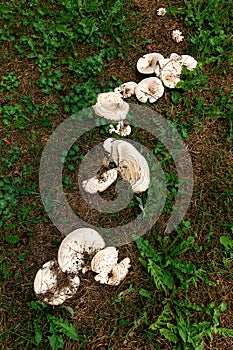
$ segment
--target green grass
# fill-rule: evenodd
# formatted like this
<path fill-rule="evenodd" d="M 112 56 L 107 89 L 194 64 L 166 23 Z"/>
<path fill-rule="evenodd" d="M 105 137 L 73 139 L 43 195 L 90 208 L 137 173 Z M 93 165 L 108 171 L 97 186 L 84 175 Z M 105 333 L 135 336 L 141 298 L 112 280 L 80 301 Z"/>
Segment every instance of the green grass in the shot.
<path fill-rule="evenodd" d="M 49 220 L 41 201 L 38 182 L 39 163 L 43 148 L 52 131 L 68 116 L 95 103 L 97 94 L 111 90 L 120 82 L 120 78 L 111 72 L 112 63 L 122 61 L 130 63 L 126 53 L 138 49 L 138 55 L 145 51 L 145 45 L 150 39 L 138 42 L 132 18 L 136 15 L 135 8 L 125 1 L 69 0 L 50 1 L 30 0 L 21 0 L 17 2 L 7 1 L 0 7 L 3 26 L 0 31 L 0 40 L 3 48 L 0 60 L 3 71 L 0 83 L 0 119 L 2 136 L 0 142 L 1 155 L 0 176 L 0 280 L 2 287 L 1 293 L 0 344 L 3 349 L 60 349 L 65 348 L 84 349 L 90 343 L 93 349 L 98 345 L 95 341 L 103 338 L 103 329 L 107 329 L 103 342 L 110 344 L 109 350 L 129 344 L 135 337 L 152 349 L 201 350 L 217 337 L 232 337 L 231 290 L 227 299 L 223 291 L 217 291 L 219 281 L 226 287 L 232 279 L 233 246 L 231 209 L 232 203 L 232 173 L 229 154 L 233 136 L 232 101 L 229 73 L 232 68 L 232 0 L 225 3 L 213 0 L 181 2 L 179 8 L 173 8 L 172 1 L 167 12 L 167 17 L 183 19 L 189 43 L 187 54 L 192 54 L 198 61 L 198 68 L 191 73 L 184 69 L 180 88 L 168 92 L 162 110 L 194 152 L 197 175 L 192 202 L 185 221 L 169 236 L 163 233 L 166 219 L 171 213 L 178 185 L 172 157 L 163 145 L 150 140 L 142 131 L 135 128 L 132 138 L 150 146 L 164 170 L 167 187 L 167 197 L 162 220 L 155 225 L 146 237 L 137 240 L 133 250 L 137 249 L 137 260 L 132 262 L 132 275 L 119 291 L 107 291 L 111 296 L 106 307 L 95 313 L 95 327 L 87 326 L 89 314 L 93 316 L 87 305 L 87 321 L 80 325 L 75 305 L 53 308 L 36 300 L 33 291 L 33 281 L 39 258 L 53 256 L 61 237 Z M 85 135 L 79 144 L 75 144 L 61 160 L 64 165 L 63 183 L 65 190 L 73 193 L 77 190 L 76 170 L 87 151 L 85 143 L 107 138 L 107 127 L 97 127 L 93 135 Z M 143 204 L 146 199 L 143 195 L 131 201 L 130 206 L 134 209 Z M 202 142 L 206 155 L 203 161 L 202 147 L 194 149 L 197 142 Z M 229 324 L 222 326 L 223 315 L 228 315 Z M 37 247 L 43 247 L 46 252 L 43 256 Z M 92 299 L 98 302 L 99 295 L 92 294 Z M 142 27 L 144 19 L 139 17 L 138 25 Z M 91 296 L 88 301 L 94 306 Z M 107 328 L 113 321 L 112 329 Z M 206 177 L 202 179 L 202 170 Z M 202 159 L 199 165 L 198 156 Z"/>

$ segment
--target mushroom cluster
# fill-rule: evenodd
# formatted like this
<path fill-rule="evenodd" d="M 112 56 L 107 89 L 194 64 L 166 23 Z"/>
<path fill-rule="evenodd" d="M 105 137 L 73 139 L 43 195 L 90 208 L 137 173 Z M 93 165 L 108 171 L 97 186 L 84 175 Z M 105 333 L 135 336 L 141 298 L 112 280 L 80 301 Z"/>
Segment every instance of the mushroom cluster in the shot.
<path fill-rule="evenodd" d="M 57 261 L 56 259 L 46 262 L 37 273 L 34 280 L 34 290 L 38 298 L 44 302 L 53 305 L 59 305 L 63 303 L 68 299 L 73 297 L 77 291 L 80 284 L 79 272 L 85 273 L 88 269 L 96 273 L 95 280 L 112 286 L 117 285 L 126 277 L 130 264 L 129 258 L 126 258 L 117 264 L 118 256 L 118 252 L 115 247 L 109 247 L 105 248 L 105 242 L 98 232 L 89 228 L 80 228 L 70 233 L 61 243 L 58 252 Z"/>
<path fill-rule="evenodd" d="M 103 146 L 105 150 L 108 154 L 108 161 L 105 167 L 113 161 L 117 167 L 106 171 L 103 173 L 82 182 L 82 186 L 86 192 L 92 193 L 102 192 L 106 189 L 113 183 L 116 181 L 118 174 L 125 180 L 128 181 L 131 186 L 134 193 L 141 193 L 147 190 L 149 186 L 150 182 L 150 174 L 148 164 L 146 160 L 134 146 L 130 143 L 126 141 L 122 140 L 118 140 L 111 138 L 109 138 L 104 141 Z"/>
<path fill-rule="evenodd" d="M 114 90 L 116 93 L 120 94 L 122 98 L 127 98 L 135 94 L 136 98 L 141 102 L 145 103 L 146 102 L 154 103 L 163 95 L 164 91 L 164 87 L 175 88 L 180 79 L 182 68 L 184 66 L 189 70 L 195 69 L 197 62 L 192 56 L 186 55 L 179 55 L 176 53 L 172 53 L 169 58 L 164 58 L 160 53 L 154 52 L 156 53 L 149 53 L 138 59 L 137 64 L 137 70 L 141 73 L 146 75 L 150 75 L 154 74 L 156 77 L 149 77 L 144 79 L 137 84 L 132 82 L 125 83 Z M 130 92 L 127 92 L 127 87 Z M 175 32 L 174 35 L 177 34 L 180 34 Z"/>

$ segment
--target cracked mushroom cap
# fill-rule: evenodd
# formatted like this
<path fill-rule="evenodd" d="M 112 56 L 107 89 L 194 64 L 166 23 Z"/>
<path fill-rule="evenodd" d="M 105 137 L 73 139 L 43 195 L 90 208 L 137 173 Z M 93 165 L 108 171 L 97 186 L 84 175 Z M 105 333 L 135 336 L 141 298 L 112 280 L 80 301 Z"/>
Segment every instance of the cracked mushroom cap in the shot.
<path fill-rule="evenodd" d="M 86 192 L 93 194 L 98 192 L 102 192 L 106 190 L 109 186 L 117 180 L 118 172 L 116 168 L 114 168 L 105 172 L 99 176 L 97 176 L 93 177 L 88 180 L 83 181 L 82 186 Z"/>
<path fill-rule="evenodd" d="M 128 98 L 132 96 L 134 94 L 137 83 L 130 81 L 131 82 L 127 82 L 114 89 L 114 91 L 121 95 L 124 98 Z"/>
<path fill-rule="evenodd" d="M 158 63 L 158 61 L 164 58 L 161 54 L 157 53 L 148 53 L 150 54 L 146 54 L 137 61 L 137 69 L 140 73 L 147 74 L 153 74 L 157 63 Z"/>
<path fill-rule="evenodd" d="M 136 86 L 135 90 L 135 94 L 137 98 L 140 102 L 146 103 L 148 100 L 151 104 L 152 103 L 156 102 L 163 94 L 164 92 L 164 88 L 162 82 L 156 77 L 152 77 L 144 79 Z"/>
<path fill-rule="evenodd" d="M 103 146 L 105 150 L 109 153 L 109 157 L 117 166 L 122 178 L 129 182 L 132 187 L 133 193 L 140 193 L 145 191 L 148 189 L 150 182 L 150 174 L 148 164 L 146 160 L 140 153 L 133 145 L 126 141 L 113 139 L 114 138 L 109 138 L 104 141 Z"/>
<path fill-rule="evenodd" d="M 178 61 L 174 60 L 170 60 L 169 62 L 165 64 L 161 71 L 160 77 L 164 85 L 169 88 L 175 88 L 177 84 L 180 80 L 180 75 L 182 70 L 182 66 Z"/>
<path fill-rule="evenodd" d="M 85 254 L 92 254 L 100 249 L 104 248 L 105 244 L 104 240 L 98 232 L 90 228 L 81 228 L 74 231 L 67 235 L 63 241 L 62 241 L 58 251 L 58 263 L 60 267 L 63 272 L 73 273 L 77 273 L 84 267 L 85 263 Z"/>
<path fill-rule="evenodd" d="M 108 285 L 112 285 L 116 286 L 120 284 L 120 282 L 124 280 L 129 271 L 128 270 L 130 267 L 130 260 L 128 257 L 124 259 L 119 263 L 115 265 L 114 265 L 111 271 L 111 276 L 108 280 Z"/>
<path fill-rule="evenodd" d="M 125 119 L 127 114 L 129 110 L 129 105 L 122 98 L 119 93 L 115 92 L 109 92 L 105 93 L 102 93 L 97 96 L 97 102 L 96 104 L 92 106 L 97 116 L 104 117 L 104 118 L 109 120 L 120 121 Z"/>

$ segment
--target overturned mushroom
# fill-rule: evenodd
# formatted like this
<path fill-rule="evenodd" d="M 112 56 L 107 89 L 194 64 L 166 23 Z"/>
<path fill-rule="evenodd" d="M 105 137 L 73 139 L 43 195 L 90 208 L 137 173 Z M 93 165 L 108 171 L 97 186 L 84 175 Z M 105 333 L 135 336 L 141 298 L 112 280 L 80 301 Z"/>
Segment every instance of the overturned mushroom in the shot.
<path fill-rule="evenodd" d="M 98 232 L 92 229 L 88 228 L 80 228 L 70 233 L 62 242 L 59 248 L 58 253 L 58 263 L 60 267 L 63 272 L 74 273 L 78 273 L 86 264 L 86 260 L 85 262 L 86 255 L 91 255 L 105 246 L 104 240 L 103 239 Z"/>
<path fill-rule="evenodd" d="M 137 98 L 139 101 L 144 103 L 148 101 L 152 103 L 156 102 L 163 94 L 164 92 L 164 88 L 162 82 L 156 77 L 152 77 L 144 79 L 136 86 L 135 90 L 135 94 Z"/>
<path fill-rule="evenodd" d="M 78 276 L 65 276 L 57 265 L 56 261 L 52 260 L 44 264 L 41 269 L 37 273 L 34 282 L 34 290 L 37 296 L 41 298 L 44 302 L 53 305 L 59 305 L 63 303 L 67 299 L 72 297 L 76 292 L 80 283 L 80 280 Z M 61 286 L 59 280 L 62 276 L 63 281 Z"/>
<path fill-rule="evenodd" d="M 121 140 L 117 140 L 109 138 L 102 143 L 104 148 L 109 154 L 109 161 L 113 161 L 117 166 L 122 178 L 129 182 L 132 187 L 132 191 L 135 193 L 140 193 L 145 191 L 149 188 L 150 178 L 149 168 L 146 160 L 139 152 L 135 147 L 128 142 Z"/>
<path fill-rule="evenodd" d="M 83 181 L 82 186 L 86 192 L 93 194 L 98 192 L 102 192 L 106 190 L 110 185 L 116 181 L 118 174 L 118 172 L 116 168 L 114 168 L 107 171 L 100 175 L 93 177 L 88 180 Z"/>
<path fill-rule="evenodd" d="M 157 53 L 148 53 L 150 54 L 146 54 L 137 61 L 137 70 L 141 73 L 146 74 L 150 74 L 154 73 L 155 68 L 158 61 L 164 58 L 161 54 Z"/>
<path fill-rule="evenodd" d="M 118 93 L 124 98 L 128 98 L 132 96 L 134 94 L 137 83 L 130 81 L 131 82 L 127 82 L 116 88 L 115 89 L 114 91 Z"/>
<path fill-rule="evenodd" d="M 130 265 L 130 259 L 126 258 L 119 263 L 117 263 L 118 257 L 118 252 L 115 247 L 108 247 L 99 251 L 93 258 L 91 262 L 91 267 L 92 271 L 97 273 L 94 279 L 102 284 L 114 285 L 118 285 L 126 276 L 128 272 Z"/>

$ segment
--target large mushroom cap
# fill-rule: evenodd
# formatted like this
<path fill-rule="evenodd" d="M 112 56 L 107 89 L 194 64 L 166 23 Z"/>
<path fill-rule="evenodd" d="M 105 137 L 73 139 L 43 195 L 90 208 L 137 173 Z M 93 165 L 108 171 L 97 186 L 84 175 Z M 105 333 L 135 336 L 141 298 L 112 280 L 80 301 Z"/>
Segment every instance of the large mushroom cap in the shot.
<path fill-rule="evenodd" d="M 165 86 L 171 88 L 175 88 L 177 84 L 180 80 L 180 75 L 182 70 L 182 66 L 178 61 L 174 60 L 171 60 L 167 63 L 166 63 L 161 71 L 161 75 L 160 77 L 162 81 Z"/>
<path fill-rule="evenodd" d="M 70 233 L 62 242 L 59 248 L 58 253 L 58 263 L 60 267 L 63 272 L 71 272 L 76 273 L 81 270 L 85 262 L 85 256 L 84 258 L 85 253 L 91 254 L 98 250 L 104 248 L 105 244 L 103 239 L 98 232 L 90 228 L 80 228 Z"/>
<path fill-rule="evenodd" d="M 133 145 L 126 141 L 113 139 L 114 138 L 109 138 L 104 141 L 103 145 L 105 149 L 109 154 L 109 158 L 114 161 L 117 166 L 122 178 L 129 182 L 132 187 L 133 193 L 140 193 L 145 191 L 149 188 L 150 178 L 149 168 L 146 160 L 140 153 Z"/>
<path fill-rule="evenodd" d="M 135 88 L 137 85 L 137 83 L 130 81 L 131 82 L 127 82 L 118 87 L 114 89 L 114 91 L 121 95 L 123 98 L 127 98 L 132 96 L 134 94 Z"/>
<path fill-rule="evenodd" d="M 147 74 L 153 74 L 157 63 L 160 60 L 164 58 L 161 54 L 157 53 L 148 53 L 150 54 L 146 54 L 137 61 L 137 69 L 140 73 Z"/>
<path fill-rule="evenodd" d="M 108 274 L 112 269 L 112 268 L 116 263 L 117 265 L 118 256 L 118 252 L 116 248 L 114 247 L 108 247 L 104 249 L 103 249 L 96 253 L 91 262 L 91 268 L 93 272 L 99 273 L 103 273 L 103 271 Z"/>
<path fill-rule="evenodd" d="M 129 110 L 129 106 L 121 97 L 119 93 L 115 92 L 109 92 L 105 93 L 102 93 L 98 95 L 96 104 L 92 106 L 96 114 L 99 116 L 109 120 L 120 121 L 125 119 L 127 114 Z"/>
<path fill-rule="evenodd" d="M 137 98 L 139 101 L 144 103 L 148 101 L 152 103 L 156 102 L 163 94 L 164 92 L 164 88 L 162 82 L 156 77 L 152 77 L 144 79 L 136 86 L 135 90 L 135 94 Z"/>

